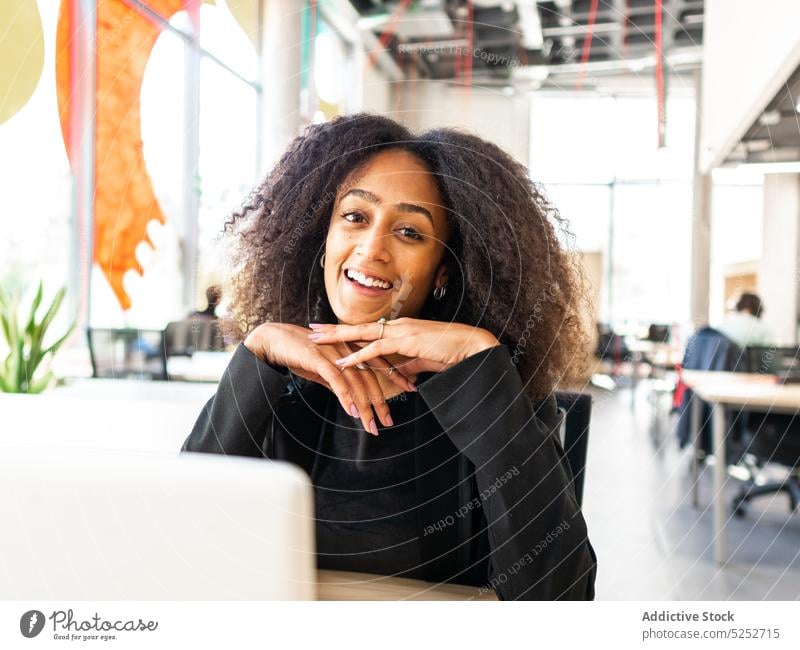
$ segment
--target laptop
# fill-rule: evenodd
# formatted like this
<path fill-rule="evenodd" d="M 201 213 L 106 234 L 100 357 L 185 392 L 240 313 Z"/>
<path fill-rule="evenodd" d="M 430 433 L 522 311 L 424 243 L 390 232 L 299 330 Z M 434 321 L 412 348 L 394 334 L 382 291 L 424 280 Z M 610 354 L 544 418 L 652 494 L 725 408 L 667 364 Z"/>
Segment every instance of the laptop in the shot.
<path fill-rule="evenodd" d="M 313 492 L 305 472 L 285 462 L 186 452 L 174 458 L 99 451 L 4 448 L 0 463 L 0 600 L 303 600 L 316 598 L 316 575 L 313 517 Z"/>

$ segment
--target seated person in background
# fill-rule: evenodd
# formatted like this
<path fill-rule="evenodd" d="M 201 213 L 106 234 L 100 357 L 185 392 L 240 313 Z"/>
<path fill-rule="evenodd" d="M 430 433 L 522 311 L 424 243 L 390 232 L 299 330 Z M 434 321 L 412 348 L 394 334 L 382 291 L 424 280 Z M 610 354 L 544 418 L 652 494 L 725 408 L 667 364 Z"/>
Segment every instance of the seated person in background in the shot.
<path fill-rule="evenodd" d="M 207 307 L 201 311 L 193 311 L 184 319 L 168 323 L 165 330 L 165 341 L 167 356 L 191 356 L 197 351 L 224 351 L 226 346 L 223 334 L 219 325 L 219 320 L 215 312 L 222 299 L 222 288 L 218 285 L 211 285 L 206 290 Z"/>
<path fill-rule="evenodd" d="M 763 306 L 761 300 L 757 295 L 750 293 L 743 293 L 736 304 L 736 312 L 729 315 L 717 329 L 739 346 L 743 348 L 747 346 L 768 346 L 773 344 L 773 337 L 767 326 L 760 319 L 763 312 Z"/>
<path fill-rule="evenodd" d="M 192 312 L 188 318 L 197 317 L 215 319 L 217 318 L 215 311 L 221 301 L 222 295 L 222 291 L 220 285 L 211 285 L 206 290 L 207 306 L 205 310 Z"/>

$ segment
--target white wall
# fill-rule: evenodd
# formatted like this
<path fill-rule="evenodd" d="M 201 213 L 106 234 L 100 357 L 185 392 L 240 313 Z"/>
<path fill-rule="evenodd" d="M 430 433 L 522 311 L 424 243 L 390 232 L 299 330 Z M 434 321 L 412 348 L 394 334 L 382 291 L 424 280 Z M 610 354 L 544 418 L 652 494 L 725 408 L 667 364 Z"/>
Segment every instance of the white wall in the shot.
<path fill-rule="evenodd" d="M 765 176 L 764 185 L 763 240 L 759 274 L 759 293 L 764 303 L 763 321 L 771 329 L 777 345 L 791 345 L 797 342 L 798 278 L 800 271 L 798 260 L 800 248 L 800 174 L 774 174 Z"/>
<path fill-rule="evenodd" d="M 416 80 L 403 83 L 398 90 L 402 96 L 394 102 L 389 116 L 417 131 L 440 127 L 459 127 L 468 129 L 481 137 L 498 145 L 523 164 L 528 165 L 530 99 L 528 95 L 505 96 L 498 90 L 473 88 L 469 90 L 449 85 L 442 81 L 428 80 Z"/>
<path fill-rule="evenodd" d="M 721 179 L 719 173 L 715 173 L 712 187 L 709 295 L 709 323 L 713 326 L 719 325 L 726 318 L 725 289 L 725 272 L 731 267 L 754 263 L 758 272 L 763 248 L 763 212 L 764 208 L 763 177 L 749 176 L 740 172 L 729 172 Z"/>
<path fill-rule="evenodd" d="M 737 143 L 800 62 L 800 2 L 796 0 L 766 0 L 759 2 L 748 0 L 706 0 L 703 43 L 702 124 L 700 165 L 704 172 L 719 164 Z"/>
<path fill-rule="evenodd" d="M 361 110 L 376 113 L 382 115 L 388 114 L 390 110 L 392 93 L 392 82 L 382 70 L 379 66 L 366 64 L 366 57 L 362 57 L 364 62 L 361 66 L 362 76 L 360 80 L 361 88 Z"/>

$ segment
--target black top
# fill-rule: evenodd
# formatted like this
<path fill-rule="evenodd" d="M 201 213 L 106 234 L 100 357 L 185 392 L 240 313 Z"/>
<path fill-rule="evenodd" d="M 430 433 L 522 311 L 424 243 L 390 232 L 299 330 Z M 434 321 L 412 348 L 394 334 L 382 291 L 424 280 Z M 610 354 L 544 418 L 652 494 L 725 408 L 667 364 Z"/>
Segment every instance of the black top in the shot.
<path fill-rule="evenodd" d="M 379 437 L 365 431 L 360 421 L 346 414 L 337 401 L 335 411 L 324 425 L 311 477 L 315 489 L 317 561 L 320 568 L 422 578 L 417 516 L 417 497 L 414 455 L 414 392 L 405 392 L 386 400 L 395 426 L 383 427 L 377 420 Z"/>
<path fill-rule="evenodd" d="M 349 538 L 346 552 L 361 552 L 358 570 L 381 572 L 377 564 L 389 556 L 378 551 L 365 526 L 383 526 L 379 533 L 404 542 L 416 534 L 423 577 L 433 582 L 458 582 L 476 587 L 476 592 L 493 589 L 500 599 L 593 599 L 597 562 L 572 484 L 572 472 L 559 438 L 560 417 L 553 394 L 534 404 L 525 394 L 525 385 L 506 343 L 483 350 L 438 373 L 419 373 L 413 399 L 390 406 L 395 421 L 412 429 L 416 500 L 416 533 L 406 533 L 411 520 L 396 517 L 408 509 L 386 501 L 383 491 L 406 485 L 394 477 L 407 477 L 411 470 L 404 456 L 397 456 L 390 470 L 384 445 L 402 445 L 405 438 L 384 428 L 378 439 L 364 438 L 360 456 L 352 447 L 361 424 L 353 417 L 338 424 L 348 435 L 336 435 L 328 423 L 341 408 L 335 394 L 322 384 L 302 379 L 264 362 L 240 343 L 212 398 L 206 404 L 180 450 L 283 460 L 299 466 L 320 485 L 338 487 L 324 496 L 323 518 L 363 527 Z M 338 448 L 333 456 L 352 459 L 318 466 L 320 445 L 341 442 L 351 445 L 347 453 Z M 404 544 L 405 557 L 392 553 L 388 574 L 413 566 L 412 543 Z M 324 530 L 320 536 L 328 550 L 339 542 Z M 371 462 L 382 464 L 386 471 L 364 474 Z M 351 489 L 354 476 L 359 476 L 357 492 L 343 496 L 343 489 Z M 409 492 L 394 492 L 393 499 L 413 500 Z M 347 556 L 338 552 L 324 557 L 343 562 Z M 406 415 L 394 417 L 398 406 L 407 409 Z M 367 517 L 358 509 L 370 506 Z"/>

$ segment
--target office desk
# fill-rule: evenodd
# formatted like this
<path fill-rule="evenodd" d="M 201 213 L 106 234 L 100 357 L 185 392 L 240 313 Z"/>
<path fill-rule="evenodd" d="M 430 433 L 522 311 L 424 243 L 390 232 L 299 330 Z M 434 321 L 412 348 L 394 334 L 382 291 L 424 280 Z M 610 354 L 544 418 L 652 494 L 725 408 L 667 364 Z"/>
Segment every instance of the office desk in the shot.
<path fill-rule="evenodd" d="M 218 383 L 233 355 L 233 352 L 196 352 L 190 357 L 168 357 L 167 362 L 167 370 L 169 377 L 173 380 L 192 382 L 207 382 Z"/>
<path fill-rule="evenodd" d="M 716 461 L 714 467 L 711 501 L 713 505 L 714 529 L 714 558 L 721 567 L 727 560 L 726 540 L 725 536 L 726 508 L 724 496 L 724 488 L 727 466 L 725 461 L 726 407 L 744 407 L 749 410 L 782 413 L 796 413 L 800 407 L 800 384 L 779 385 L 774 376 L 762 374 L 715 372 L 684 370 L 682 374 L 683 380 L 702 400 L 709 403 L 712 409 L 712 429 L 713 451 Z M 691 408 L 691 427 L 694 446 L 692 498 L 694 506 L 698 506 L 698 482 L 699 468 L 697 454 L 700 442 L 701 400 L 694 399 Z"/>
<path fill-rule="evenodd" d="M 460 585 L 439 584 L 405 578 L 391 577 L 362 573 L 320 570 L 318 574 L 318 600 L 328 601 L 351 600 L 469 600 L 497 601 L 493 589 L 483 592 L 479 588 Z"/>
<path fill-rule="evenodd" d="M 632 354 L 631 401 L 631 407 L 635 407 L 637 389 L 639 384 L 639 379 L 641 374 L 640 367 L 647 362 L 653 369 L 673 371 L 677 363 L 681 363 L 683 358 L 683 352 L 670 343 L 637 339 L 633 340 L 626 340 L 626 345 Z"/>
<path fill-rule="evenodd" d="M 670 343 L 637 339 L 632 341 L 626 341 L 626 345 L 631 352 L 637 354 L 637 361 L 645 361 L 651 365 L 662 368 L 673 369 L 675 365 L 682 362 L 683 356 L 683 351 L 675 347 Z"/>
<path fill-rule="evenodd" d="M 60 447 L 175 456 L 208 400 L 216 390 L 215 384 L 101 379 L 79 379 L 61 387 L 51 389 L 39 395 L 0 394 L 0 413 L 2 417 L 0 428 L 0 447 Z"/>

